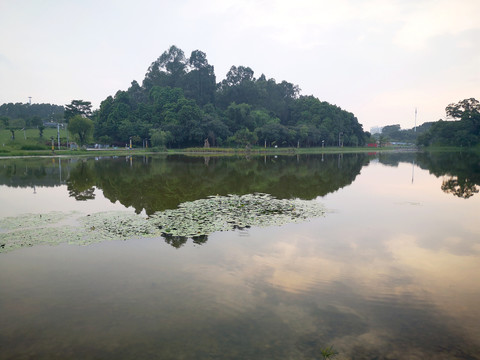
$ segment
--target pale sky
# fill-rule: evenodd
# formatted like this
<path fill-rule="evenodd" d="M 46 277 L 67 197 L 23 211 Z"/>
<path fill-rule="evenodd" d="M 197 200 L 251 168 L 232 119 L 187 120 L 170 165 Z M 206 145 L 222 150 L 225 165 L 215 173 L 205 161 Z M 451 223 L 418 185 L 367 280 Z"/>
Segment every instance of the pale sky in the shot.
<path fill-rule="evenodd" d="M 150 64 L 172 45 L 181 48 L 187 57 L 196 49 L 206 52 L 209 63 L 214 66 L 218 82 L 222 80 L 232 65 L 252 67 L 257 78 L 263 73 L 279 82 L 284 80 L 300 86 L 302 95 L 311 95 L 354 113 L 367 132 L 371 127 L 398 124 L 404 129 L 413 127 L 417 108 L 417 125 L 445 117 L 445 106 L 472 97 L 480 100 L 480 0 L 474 0 L 263 0 L 177 0 L 169 1 L 137 0 L 133 1 L 117 0 L 0 0 L 0 104 L 12 102 L 27 102 L 30 95 L 33 103 L 69 104 L 74 98 L 90 101 L 96 109 L 106 97 L 128 88 L 133 79 L 141 83 Z"/>

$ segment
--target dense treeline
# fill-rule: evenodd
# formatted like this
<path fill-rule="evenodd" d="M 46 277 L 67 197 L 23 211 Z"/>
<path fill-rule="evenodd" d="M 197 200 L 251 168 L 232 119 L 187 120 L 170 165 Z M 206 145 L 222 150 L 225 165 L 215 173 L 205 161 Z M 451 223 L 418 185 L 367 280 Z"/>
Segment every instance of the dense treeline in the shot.
<path fill-rule="evenodd" d="M 6 129 L 11 132 L 11 139 L 15 141 L 15 132 L 21 129 L 30 128 L 38 128 L 40 133 L 41 138 L 46 123 L 56 123 L 62 121 L 64 116 L 64 110 L 63 106 L 48 104 L 7 103 L 0 105 L 0 129 Z"/>
<path fill-rule="evenodd" d="M 188 59 L 180 48 L 173 46 L 150 65 L 141 85 L 134 80 L 126 91 L 119 91 L 102 102 L 98 111 L 93 114 L 95 138 L 104 143 L 124 144 L 130 139 L 139 145 L 148 138 L 153 145 L 175 147 L 202 146 L 207 143 L 211 146 L 234 145 L 249 146 L 255 144 L 271 146 L 307 146 L 336 145 L 355 146 L 364 144 L 366 136 L 356 117 L 351 113 L 311 96 L 300 96 L 300 88 L 285 81 L 278 83 L 262 74 L 258 79 L 254 77 L 254 72 L 250 67 L 232 66 L 223 81 L 217 83 L 213 65 L 209 64 L 205 53 L 195 49 Z"/>
<path fill-rule="evenodd" d="M 64 107 L 59 105 L 47 104 L 8 103 L 0 105 L 0 117 L 4 117 L 11 119 L 21 119 L 25 120 L 28 125 L 32 118 L 37 117 L 44 121 L 53 121 L 62 120 L 64 115 Z"/>
<path fill-rule="evenodd" d="M 427 122 L 415 128 L 402 130 L 398 124 L 386 126 L 382 128 L 381 133 L 374 136 L 379 143 L 394 142 L 404 142 L 415 143 L 422 146 L 446 146 L 469 147 L 476 145 L 480 143 L 480 102 L 474 98 L 462 100 L 455 104 L 451 104 L 446 107 L 446 118 L 454 121 L 440 120 L 436 122 Z"/>
<path fill-rule="evenodd" d="M 62 121 L 64 116 L 64 107 L 59 105 L 47 104 L 9 103 L 0 105 L 0 126 L 7 127 L 16 122 L 20 122 L 24 125 L 20 127 L 35 127 L 40 125 L 45 122 L 54 121 L 52 122 Z"/>
<path fill-rule="evenodd" d="M 433 145 L 454 146 L 469 147 L 480 143 L 480 104 L 478 100 L 472 98 L 462 100 L 455 104 L 451 104 L 446 107 L 446 116 L 457 121 L 448 121 L 440 120 L 437 122 L 433 123 L 429 131 L 419 136 L 417 142 L 419 145 L 428 146 Z"/>
<path fill-rule="evenodd" d="M 418 136 L 428 131 L 433 124 L 433 122 L 426 122 L 421 125 L 417 127 L 409 129 L 401 129 L 400 124 L 388 125 L 383 127 L 380 134 L 374 136 L 379 139 L 380 142 L 402 142 L 414 144 L 417 140 Z"/>

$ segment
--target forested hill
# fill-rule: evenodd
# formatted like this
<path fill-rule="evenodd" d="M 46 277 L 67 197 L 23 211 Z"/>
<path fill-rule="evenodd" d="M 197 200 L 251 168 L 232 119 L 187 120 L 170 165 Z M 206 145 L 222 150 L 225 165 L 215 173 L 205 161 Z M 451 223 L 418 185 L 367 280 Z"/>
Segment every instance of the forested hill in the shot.
<path fill-rule="evenodd" d="M 299 87 L 286 81 L 277 83 L 274 79 L 267 79 L 265 75 L 255 78 L 252 68 L 241 66 L 232 66 L 225 79 L 217 84 L 213 66 L 209 64 L 205 53 L 195 49 L 188 59 L 180 48 L 172 46 L 150 65 L 141 85 L 135 80 L 127 91 L 120 91 L 104 100 L 94 114 L 95 138 L 105 143 L 126 143 L 130 138 L 140 145 L 144 139 L 150 139 L 153 145 L 173 147 L 204 146 L 207 138 L 210 146 L 235 145 L 245 146 L 255 144 L 271 146 L 307 146 L 336 145 L 355 146 L 364 144 L 365 134 L 357 119 L 352 113 L 311 96 L 301 96 Z"/>

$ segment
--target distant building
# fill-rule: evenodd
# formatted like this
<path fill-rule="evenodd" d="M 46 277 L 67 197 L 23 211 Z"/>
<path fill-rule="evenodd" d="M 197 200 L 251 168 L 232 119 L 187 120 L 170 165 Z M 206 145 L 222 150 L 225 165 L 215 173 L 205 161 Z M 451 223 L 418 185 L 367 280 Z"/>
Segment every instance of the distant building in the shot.
<path fill-rule="evenodd" d="M 375 134 L 379 134 L 381 133 L 383 128 L 382 127 L 374 126 L 375 127 L 371 127 L 370 132 L 372 135 Z"/>

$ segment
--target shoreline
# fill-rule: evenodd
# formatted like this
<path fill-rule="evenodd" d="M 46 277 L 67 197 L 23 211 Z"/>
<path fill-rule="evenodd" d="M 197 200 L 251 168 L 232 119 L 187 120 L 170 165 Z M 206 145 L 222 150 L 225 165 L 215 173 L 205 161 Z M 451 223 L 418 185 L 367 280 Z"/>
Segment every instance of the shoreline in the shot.
<path fill-rule="evenodd" d="M 54 157 L 78 157 L 111 155 L 116 156 L 143 155 L 179 155 L 202 156 L 224 156 L 247 155 L 290 155 L 311 154 L 334 153 L 362 153 L 369 152 L 373 153 L 384 152 L 416 152 L 426 150 L 415 147 L 388 147 L 378 148 L 356 147 L 345 147 L 341 148 L 335 147 L 326 147 L 324 148 L 257 148 L 246 149 L 232 148 L 200 148 L 170 149 L 159 151 L 148 149 L 97 149 L 75 150 L 56 150 L 52 152 L 51 150 L 32 150 L 34 151 L 24 150 L 0 152 L 0 159 L 39 157 L 45 158 Z"/>

